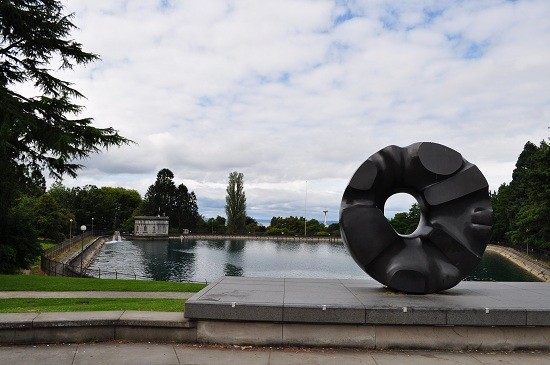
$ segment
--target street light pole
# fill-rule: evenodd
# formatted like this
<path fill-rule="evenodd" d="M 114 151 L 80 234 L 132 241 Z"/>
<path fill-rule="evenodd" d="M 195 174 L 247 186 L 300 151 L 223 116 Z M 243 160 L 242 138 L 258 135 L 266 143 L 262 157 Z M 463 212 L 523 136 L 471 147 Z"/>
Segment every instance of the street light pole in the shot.
<path fill-rule="evenodd" d="M 92 223 L 91 234 L 92 238 L 94 234 L 93 230 L 94 224 L 94 217 L 92 217 Z"/>
<path fill-rule="evenodd" d="M 72 245 L 72 221 L 74 220 L 70 219 L 70 245 Z"/>
<path fill-rule="evenodd" d="M 305 196 L 304 213 L 304 237 L 307 236 L 307 181 L 306 179 L 305 190 Z"/>
<path fill-rule="evenodd" d="M 80 228 L 82 232 L 81 242 L 81 246 L 80 263 L 80 272 L 82 278 L 83 268 L 83 248 L 84 238 L 84 234 L 86 230 L 86 226 L 84 225 L 83 224 Z"/>

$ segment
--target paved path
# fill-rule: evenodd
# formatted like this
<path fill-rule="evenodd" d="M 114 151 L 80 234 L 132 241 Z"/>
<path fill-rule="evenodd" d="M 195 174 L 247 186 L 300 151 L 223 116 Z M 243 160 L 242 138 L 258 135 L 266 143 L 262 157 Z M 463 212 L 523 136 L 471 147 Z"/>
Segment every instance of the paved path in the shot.
<path fill-rule="evenodd" d="M 13 365 L 24 364 L 84 365 L 113 364 L 222 364 L 226 365 L 269 364 L 335 364 L 339 365 L 354 364 L 370 364 L 374 365 L 397 364 L 403 365 L 418 364 L 425 365 L 438 364 L 488 364 L 518 364 L 525 365 L 550 363 L 550 352 L 447 352 L 425 351 L 372 351 L 348 349 L 274 348 L 226 347 L 198 345 L 131 343 L 87 343 L 85 344 L 70 344 L 27 346 L 0 346 L 0 363 Z"/>
<path fill-rule="evenodd" d="M 196 293 L 188 292 L 126 292 L 104 291 L 0 291 L 0 299 L 15 298 L 150 298 L 173 299 L 188 299 Z"/>

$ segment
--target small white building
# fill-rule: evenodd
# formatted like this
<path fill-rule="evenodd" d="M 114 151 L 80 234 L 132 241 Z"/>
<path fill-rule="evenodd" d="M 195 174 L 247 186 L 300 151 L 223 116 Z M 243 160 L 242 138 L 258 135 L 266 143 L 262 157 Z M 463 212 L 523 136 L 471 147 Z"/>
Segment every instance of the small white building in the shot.
<path fill-rule="evenodd" d="M 135 219 L 134 232 L 134 236 L 137 237 L 151 238 L 158 237 L 169 237 L 169 217 L 163 216 L 164 217 L 156 216 L 136 216 Z"/>

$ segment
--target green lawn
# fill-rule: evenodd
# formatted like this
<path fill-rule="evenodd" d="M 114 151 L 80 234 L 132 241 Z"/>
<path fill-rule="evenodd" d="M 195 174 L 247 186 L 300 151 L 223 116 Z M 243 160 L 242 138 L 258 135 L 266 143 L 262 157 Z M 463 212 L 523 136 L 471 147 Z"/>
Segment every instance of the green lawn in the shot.
<path fill-rule="evenodd" d="M 50 312 L 67 312 L 90 311 L 105 311 L 126 310 L 149 311 L 174 312 L 179 312 L 183 311 L 185 299 L 169 299 L 117 298 L 65 298 L 61 299 L 43 298 L 30 298 L 18 299 L 0 299 L 0 313 L 27 313 Z"/>
<path fill-rule="evenodd" d="M 146 291 L 159 292 L 197 292 L 206 286 L 205 284 L 191 283 L 185 283 L 158 281 L 105 279 L 83 278 L 57 277 L 30 275 L 0 275 L 0 291 L 133 291 L 142 292 Z"/>

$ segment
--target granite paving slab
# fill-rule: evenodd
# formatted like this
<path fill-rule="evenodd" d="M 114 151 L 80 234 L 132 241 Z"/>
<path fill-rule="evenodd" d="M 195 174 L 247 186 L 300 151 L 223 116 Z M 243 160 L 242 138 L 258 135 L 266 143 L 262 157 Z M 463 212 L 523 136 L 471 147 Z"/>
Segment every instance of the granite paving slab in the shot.
<path fill-rule="evenodd" d="M 401 293 L 391 290 L 372 280 L 329 279 L 267 278 L 223 277 L 189 299 L 186 304 L 185 317 L 194 320 L 271 321 L 287 323 L 342 323 L 392 325 L 519 326 L 550 326 L 550 283 L 471 282 L 461 282 L 455 287 L 440 293 L 423 295 Z"/>

